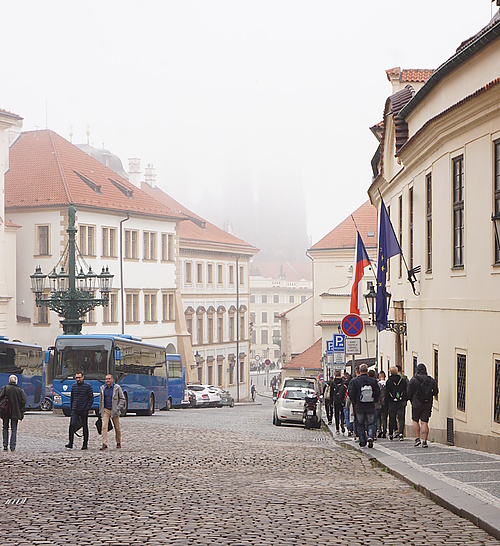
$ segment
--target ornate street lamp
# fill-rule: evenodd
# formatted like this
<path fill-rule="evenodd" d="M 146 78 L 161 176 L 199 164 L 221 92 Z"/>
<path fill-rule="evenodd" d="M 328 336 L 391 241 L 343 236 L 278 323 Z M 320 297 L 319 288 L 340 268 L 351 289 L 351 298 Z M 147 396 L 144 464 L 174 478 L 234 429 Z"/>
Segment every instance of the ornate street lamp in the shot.
<path fill-rule="evenodd" d="M 371 284 L 369 292 L 364 295 L 369 315 L 371 319 L 372 324 L 375 324 L 376 314 L 376 297 L 377 295 L 374 289 L 373 284 Z M 406 322 L 396 322 L 392 320 L 388 320 L 386 330 L 394 332 L 400 334 L 406 335 L 407 331 L 407 326 Z M 387 306 L 387 315 L 389 312 L 390 304 L 392 296 L 390 292 L 386 292 Z"/>
<path fill-rule="evenodd" d="M 107 306 L 109 302 L 109 294 L 112 284 L 113 275 L 109 273 L 109 269 L 103 267 L 101 274 L 97 275 L 93 272 L 91 267 L 86 264 L 77 248 L 75 240 L 77 231 L 75 227 L 76 209 L 72 203 L 68 211 L 68 243 L 59 261 L 48 276 L 41 271 L 40 265 L 36 267 L 35 272 L 31 277 L 32 289 L 37 307 L 47 307 L 55 311 L 64 320 L 60 321 L 65 335 L 74 335 L 81 334 L 85 314 L 99 306 Z M 98 279 L 101 298 L 95 298 L 96 280 Z M 49 296 L 45 295 L 46 278 L 49 282 Z M 80 268 L 77 274 L 77 260 Z M 56 269 L 60 263 L 59 274 Z"/>

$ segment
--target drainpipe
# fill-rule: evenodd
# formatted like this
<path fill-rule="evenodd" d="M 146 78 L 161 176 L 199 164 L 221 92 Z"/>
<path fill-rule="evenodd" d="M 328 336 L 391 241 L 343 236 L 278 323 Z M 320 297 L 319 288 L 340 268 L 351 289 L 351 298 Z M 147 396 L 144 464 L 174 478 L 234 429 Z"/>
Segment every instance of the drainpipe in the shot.
<path fill-rule="evenodd" d="M 120 280 L 121 289 L 120 287 L 121 299 L 121 333 L 125 334 L 124 294 L 124 284 L 123 261 L 123 229 L 122 227 L 124 222 L 129 221 L 130 217 L 129 213 L 127 213 L 127 217 L 120 221 Z"/>

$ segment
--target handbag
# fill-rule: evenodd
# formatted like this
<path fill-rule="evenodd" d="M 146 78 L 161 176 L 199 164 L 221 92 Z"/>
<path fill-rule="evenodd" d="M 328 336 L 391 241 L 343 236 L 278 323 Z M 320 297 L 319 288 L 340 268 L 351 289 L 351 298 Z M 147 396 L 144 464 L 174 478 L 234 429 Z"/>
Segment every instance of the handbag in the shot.
<path fill-rule="evenodd" d="M 99 415 L 95 423 L 96 428 L 99 435 L 103 434 L 102 433 L 102 419 L 100 415 Z M 111 419 L 109 419 L 108 424 L 108 432 L 114 429 L 113 428 L 113 427 Z"/>

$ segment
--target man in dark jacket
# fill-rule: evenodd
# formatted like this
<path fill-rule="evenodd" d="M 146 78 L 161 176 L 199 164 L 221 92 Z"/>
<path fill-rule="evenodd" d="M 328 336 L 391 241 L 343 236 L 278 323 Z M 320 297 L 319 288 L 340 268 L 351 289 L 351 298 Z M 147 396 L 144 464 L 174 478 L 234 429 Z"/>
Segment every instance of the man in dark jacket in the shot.
<path fill-rule="evenodd" d="M 417 367 L 417 371 L 414 377 L 410 380 L 407 390 L 407 398 L 411 401 L 412 407 L 412 421 L 415 438 L 415 447 L 422 445 L 423 449 L 428 447 L 427 440 L 429 431 L 428 422 L 432 411 L 433 397 L 438 394 L 438 390 L 436 382 L 432 377 L 428 376 L 425 364 L 419 363 Z M 422 441 L 420 438 L 420 433 L 422 433 Z M 421 421 L 421 426 L 418 422 Z"/>
<path fill-rule="evenodd" d="M 404 440 L 405 417 L 407 384 L 403 377 L 399 374 L 397 366 L 390 367 L 390 375 L 386 383 L 386 391 L 385 402 L 388 409 L 389 421 L 389 438 L 392 442 L 395 432 L 400 441 Z"/>
<path fill-rule="evenodd" d="M 333 379 L 331 374 L 329 378 L 325 383 L 323 387 L 323 396 L 325 409 L 327 417 L 328 425 L 332 425 L 333 415 Z"/>
<path fill-rule="evenodd" d="M 366 364 L 360 365 L 360 375 L 350 381 L 348 393 L 351 400 L 355 407 L 356 425 L 360 440 L 359 447 L 365 447 L 367 443 L 369 448 L 373 448 L 373 441 L 376 435 L 376 421 L 375 402 L 380 398 L 380 388 L 376 379 L 368 376 L 368 368 Z M 366 428 L 368 431 L 368 441 L 366 438 Z"/>
<path fill-rule="evenodd" d="M 18 379 L 16 375 L 10 375 L 9 380 L 9 384 L 3 387 L 0 391 L 0 395 L 5 393 L 7 397 L 9 405 L 9 414 L 3 417 L 3 447 L 4 451 L 7 451 L 9 443 L 9 422 L 11 427 L 10 448 L 12 452 L 16 450 L 18 421 L 23 420 L 26 402 L 26 395 L 22 388 L 17 386 Z"/>
<path fill-rule="evenodd" d="M 88 413 L 92 406 L 94 397 L 92 387 L 89 383 L 85 383 L 83 373 L 79 371 L 75 375 L 76 383 L 74 383 L 71 389 L 71 394 L 70 403 L 71 413 L 69 431 L 69 443 L 64 447 L 73 448 L 73 444 L 74 434 L 77 429 L 77 421 L 81 419 L 83 430 L 83 441 L 82 450 L 87 449 L 89 436 L 88 425 Z"/>
<path fill-rule="evenodd" d="M 335 376 L 333 381 L 332 390 L 332 398 L 334 413 L 335 420 L 336 434 L 340 434 L 339 433 L 340 426 L 343 434 L 345 431 L 345 426 L 344 415 L 343 411 L 346 389 L 344 382 L 341 376 L 341 370 L 335 370 Z"/>

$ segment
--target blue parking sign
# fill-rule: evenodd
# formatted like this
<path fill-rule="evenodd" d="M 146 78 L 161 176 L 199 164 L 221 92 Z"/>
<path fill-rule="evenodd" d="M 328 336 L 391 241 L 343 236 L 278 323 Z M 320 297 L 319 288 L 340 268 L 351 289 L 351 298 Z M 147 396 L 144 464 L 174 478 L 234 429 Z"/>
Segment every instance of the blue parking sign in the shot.
<path fill-rule="evenodd" d="M 333 337 L 333 349 L 334 353 L 344 353 L 345 351 L 345 334 L 334 334 Z"/>
<path fill-rule="evenodd" d="M 326 352 L 329 356 L 329 354 L 333 354 L 333 340 L 326 340 Z"/>

